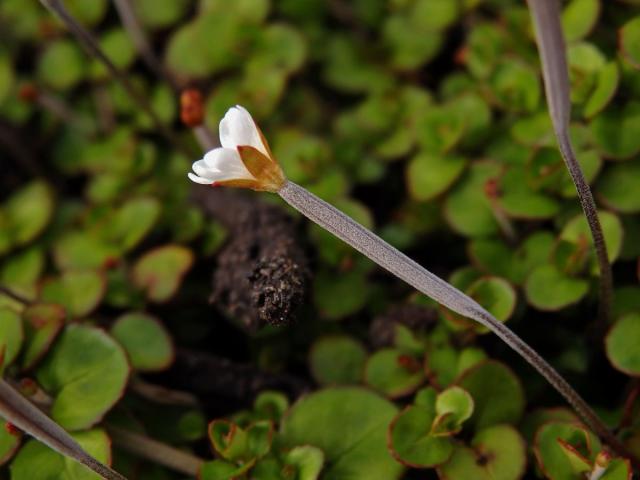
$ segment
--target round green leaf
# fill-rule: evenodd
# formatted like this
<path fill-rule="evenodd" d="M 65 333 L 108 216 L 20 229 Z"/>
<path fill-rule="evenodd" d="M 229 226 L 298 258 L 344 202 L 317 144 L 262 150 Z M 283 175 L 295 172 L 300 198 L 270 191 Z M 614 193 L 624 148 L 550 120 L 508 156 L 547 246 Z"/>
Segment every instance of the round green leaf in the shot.
<path fill-rule="evenodd" d="M 281 430 L 281 438 L 284 446 L 293 447 L 307 444 L 320 448 L 325 454 L 327 465 L 323 473 L 323 480 L 336 480 L 348 477 L 375 480 L 391 480 L 399 478 L 404 468 L 394 460 L 388 452 L 386 446 L 386 433 L 388 425 L 398 411 L 393 404 L 381 397 L 365 389 L 353 387 L 339 387 L 319 391 L 302 398 L 296 403 L 282 421 Z"/>
<path fill-rule="evenodd" d="M 278 69 L 290 74 L 301 68 L 305 60 L 307 52 L 306 39 L 297 29 L 285 24 L 272 24 L 266 27 L 258 39 L 253 56 L 246 65 L 248 72 L 256 74 L 273 69 Z"/>
<path fill-rule="evenodd" d="M 523 112 L 533 112 L 537 108 L 541 95 L 540 83 L 537 75 L 535 71 L 526 65 L 514 59 L 510 59 L 509 61 L 505 61 L 496 68 L 491 79 L 492 90 L 495 98 L 500 107 L 508 111 Z"/>
<path fill-rule="evenodd" d="M 445 106 L 432 106 L 426 111 L 418 121 L 417 126 L 417 139 L 419 143 L 423 148 L 425 152 L 436 154 L 443 154 L 449 151 L 461 141 L 466 127 L 466 122 L 464 117 L 459 110 Z"/>
<path fill-rule="evenodd" d="M 604 156 L 622 160 L 630 158 L 640 152 L 640 102 L 629 102 L 623 108 L 615 107 L 610 107 L 605 110 L 594 118 L 590 125 L 590 128 L 594 143 L 598 149 Z"/>
<path fill-rule="evenodd" d="M 562 24 L 566 40 L 570 42 L 582 39 L 583 37 L 587 36 L 597 22 L 601 10 L 600 0 L 572 0 L 564 9 L 562 13 Z"/>
<path fill-rule="evenodd" d="M 133 281 L 136 286 L 144 290 L 151 301 L 158 302 L 164 302 L 170 299 L 177 291 L 184 276 L 191 267 L 194 260 L 192 251 L 180 245 L 167 245 L 162 247 L 155 248 L 137 260 L 133 269 Z"/>
<path fill-rule="evenodd" d="M 43 250 L 37 247 L 33 247 L 11 255 L 3 265 L 0 271 L 0 283 L 13 291 L 31 299 L 35 298 L 37 286 L 37 282 L 45 267 L 45 256 Z"/>
<path fill-rule="evenodd" d="M 106 292 L 106 278 L 102 273 L 95 271 L 88 270 L 84 271 L 78 270 L 65 271 L 59 278 L 50 280 L 44 283 L 41 293 L 41 299 L 46 302 L 57 303 L 64 306 L 69 315 L 76 318 L 85 317 L 97 307 L 103 298 Z"/>
<path fill-rule="evenodd" d="M 129 251 L 139 244 L 142 239 L 148 234 L 159 218 L 161 211 L 161 206 L 159 201 L 152 197 L 141 197 L 128 200 L 115 213 L 106 233 L 108 240 L 120 245 L 123 251 Z"/>
<path fill-rule="evenodd" d="M 414 468 L 431 468 L 447 461 L 453 450 L 453 441 L 448 437 L 431 435 L 432 424 L 435 418 L 434 406 L 424 406 L 410 405 L 398 414 L 389 425 L 388 442 L 389 450 L 396 460 L 402 464 Z"/>
<path fill-rule="evenodd" d="M 181 18 L 188 11 L 190 4 L 190 0 L 135 0 L 132 4 L 137 16 L 145 27 L 152 29 L 162 28 L 171 26 Z"/>
<path fill-rule="evenodd" d="M 316 306 L 325 317 L 336 320 L 356 312 L 365 306 L 370 292 L 367 280 L 363 273 L 355 270 L 337 275 L 335 273 L 324 271 L 319 272 L 315 279 L 313 296 Z M 342 250 L 342 246 L 338 247 Z M 324 239 L 324 233 L 322 237 Z"/>
<path fill-rule="evenodd" d="M 457 386 L 452 386 L 439 393 L 436 399 L 435 407 L 437 415 L 434 426 L 434 431 L 441 433 L 457 433 L 462 427 L 462 423 L 471 417 L 474 407 L 473 399 L 467 391 Z"/>
<path fill-rule="evenodd" d="M 516 292 L 509 282 L 499 277 L 483 277 L 472 284 L 465 292 L 477 301 L 500 321 L 504 322 L 512 316 L 516 303 Z"/>
<path fill-rule="evenodd" d="M 66 313 L 63 307 L 57 304 L 35 303 L 27 306 L 22 314 L 25 332 L 25 345 L 22 356 L 22 365 L 25 370 L 33 368 L 47 352 L 55 339 L 62 329 L 65 323 Z"/>
<path fill-rule="evenodd" d="M 490 162 L 476 162 L 470 168 L 460 182 L 447 196 L 444 208 L 445 217 L 453 229 L 466 236 L 475 237 L 491 235 L 499 230 L 488 199 L 485 193 L 485 185 L 487 181 L 498 176 L 501 169 L 498 164 Z"/>
<path fill-rule="evenodd" d="M 589 285 L 587 281 L 579 278 L 573 278 L 565 274 L 553 265 L 548 264 L 537 267 L 531 273 L 527 279 L 525 285 L 525 293 L 529 304 L 541 310 L 556 311 L 579 301 L 588 293 Z"/>
<path fill-rule="evenodd" d="M 64 39 L 49 43 L 38 61 L 37 70 L 38 76 L 42 82 L 55 89 L 62 90 L 66 90 L 75 86 L 81 81 L 85 74 L 87 62 L 80 47 L 77 42 L 70 40 Z"/>
<path fill-rule="evenodd" d="M 614 214 L 604 211 L 599 211 L 598 215 L 606 243 L 609 258 L 612 262 L 616 260 L 622 247 L 623 233 L 622 225 L 618 217 Z M 567 223 L 560 234 L 561 239 L 577 244 L 584 242 L 590 245 L 593 244 L 592 237 L 586 220 L 583 214 L 579 214 Z"/>
<path fill-rule="evenodd" d="M 618 37 L 620 50 L 627 61 L 636 68 L 640 70 L 640 16 L 637 16 L 629 21 L 620 29 Z"/>
<path fill-rule="evenodd" d="M 508 367 L 496 361 L 487 361 L 477 365 L 466 371 L 457 379 L 456 384 L 465 389 L 472 397 L 475 405 L 473 414 L 469 421 L 478 430 L 501 423 L 515 423 L 521 418 L 525 404 L 524 393 L 520 381 Z"/>
<path fill-rule="evenodd" d="M 100 421 L 121 397 L 127 384 L 129 373 L 129 367 L 125 353 L 117 343 L 103 331 L 96 328 L 78 325 L 68 325 L 36 372 L 36 378 L 45 390 L 54 397 L 51 413 L 52 418 L 66 429 L 75 430 L 88 428 Z"/>
<path fill-rule="evenodd" d="M 361 343 L 346 335 L 320 337 L 311 347 L 309 360 L 311 372 L 314 378 L 320 385 L 341 384 L 356 384 L 361 382 L 363 375 L 367 352 Z"/>
<path fill-rule="evenodd" d="M 427 201 L 437 196 L 449 188 L 461 174 L 466 164 L 465 158 L 447 155 L 443 156 L 423 152 L 414 157 L 408 164 L 406 172 L 406 178 L 410 195 L 415 199 L 421 201 Z"/>
<path fill-rule="evenodd" d="M 425 376 L 423 366 L 421 361 L 415 357 L 404 353 L 398 349 L 386 348 L 376 352 L 368 359 L 365 369 L 365 382 L 372 387 L 386 395 L 392 398 L 400 397 L 408 394 L 415 390 L 423 383 Z"/>
<path fill-rule="evenodd" d="M 594 459 L 595 455 L 600 449 L 600 440 L 578 424 L 552 422 L 545 424 L 539 428 L 535 436 L 534 451 L 539 467 L 550 480 L 580 479 L 584 474 L 590 461 Z"/>
<path fill-rule="evenodd" d="M 0 352 L 3 357 L 3 362 L 0 362 L 0 372 L 7 365 L 13 362 L 20 351 L 24 338 L 24 332 L 22 320 L 19 314 L 8 307 L 0 307 Z"/>
<path fill-rule="evenodd" d="M 640 179 L 640 161 L 617 164 L 610 166 L 605 170 L 599 181 L 597 191 L 599 196 L 608 206 L 617 211 L 624 213 L 635 213 L 640 212 L 640 196 L 637 191 L 638 179 Z"/>
<path fill-rule="evenodd" d="M 109 244 L 85 231 L 69 231 L 61 236 L 54 245 L 53 250 L 53 254 L 57 267 L 64 270 L 71 269 L 77 270 L 90 269 L 100 269 L 113 262 L 119 258 L 120 253 L 118 248 Z"/>
<path fill-rule="evenodd" d="M 134 61 L 136 56 L 136 50 L 131 38 L 125 30 L 120 28 L 114 28 L 101 35 L 100 42 L 100 46 L 107 56 L 115 65 L 119 70 L 126 71 Z M 91 66 L 91 73 L 94 78 L 99 79 L 105 79 L 109 78 L 109 73 L 106 67 L 99 61 L 95 58 Z"/>
<path fill-rule="evenodd" d="M 20 450 L 11 464 L 11 480 L 97 480 L 102 478 L 83 465 L 72 459 L 55 452 L 45 445 L 36 440 L 30 440 Z M 108 465 L 111 461 L 111 441 L 103 430 L 95 429 L 83 432 L 77 432 L 72 435 L 84 450 L 99 461 Z"/>
<path fill-rule="evenodd" d="M 321 449 L 306 445 L 292 448 L 284 456 L 284 462 L 288 465 L 293 466 L 296 470 L 298 480 L 318 480 L 323 466 L 325 456 Z"/>
<path fill-rule="evenodd" d="M 78 19 L 82 23 L 88 26 L 94 25 L 101 21 L 105 14 L 108 8 L 108 0 L 95 0 L 90 2 L 86 2 L 82 0 L 66 0 L 65 5 L 68 9 L 71 15 Z"/>
<path fill-rule="evenodd" d="M 485 459 L 489 460 L 484 466 L 488 478 L 492 480 L 518 480 L 524 475 L 527 461 L 526 445 L 519 432 L 513 427 L 509 425 L 496 425 L 479 431 L 472 440 L 471 445 L 479 459 Z"/>
<path fill-rule="evenodd" d="M 8 217 L 10 232 L 14 245 L 23 245 L 29 243 L 42 232 L 50 221 L 53 214 L 54 206 L 54 202 L 52 192 L 49 186 L 43 182 L 39 181 L 34 181 L 23 187 L 9 198 L 5 205 L 5 212 Z"/>
<path fill-rule="evenodd" d="M 637 345 L 640 345 L 640 314 L 636 313 L 630 313 L 619 319 L 611 328 L 606 338 L 605 343 L 607 355 L 610 361 L 615 368 L 630 375 L 636 376 L 640 376 L 640 350 Z"/>
<path fill-rule="evenodd" d="M 133 368 L 143 371 L 156 371 L 166 369 L 172 363 L 175 354 L 172 340 L 169 334 L 157 319 L 144 313 L 129 313 L 119 317 L 111 328 L 111 334 L 124 348 L 128 355 Z"/>

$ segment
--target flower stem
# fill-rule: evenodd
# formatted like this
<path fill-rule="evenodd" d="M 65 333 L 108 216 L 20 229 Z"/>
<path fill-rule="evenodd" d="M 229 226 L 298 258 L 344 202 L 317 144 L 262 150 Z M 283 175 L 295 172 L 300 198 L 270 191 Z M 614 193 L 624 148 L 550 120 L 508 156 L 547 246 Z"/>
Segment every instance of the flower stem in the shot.
<path fill-rule="evenodd" d="M 569 125 L 571 113 L 569 80 L 565 45 L 560 18 L 559 2 L 555 0 L 527 0 L 533 19 L 541 60 L 546 96 L 550 114 L 560 150 L 570 175 L 575 185 L 582 208 L 587 220 L 592 236 L 600 273 L 600 289 L 601 293 L 599 318 L 605 326 L 609 321 L 613 296 L 613 278 L 605 241 L 593 195 L 575 155 L 569 134 Z"/>
<path fill-rule="evenodd" d="M 127 75 L 118 68 L 107 56 L 101 48 L 96 39 L 79 23 L 75 19 L 66 9 L 62 0 L 41 0 L 41 3 L 49 10 L 55 14 L 76 37 L 89 53 L 99 60 L 107 69 L 113 78 L 117 80 L 129 95 L 149 117 L 157 130 L 178 149 L 182 151 L 185 155 L 192 156 L 191 150 L 183 145 L 179 137 L 165 125 L 162 122 L 153 109 L 148 99 L 136 88 Z"/>
<path fill-rule="evenodd" d="M 620 441 L 615 437 L 592 409 L 555 369 L 525 342 L 506 326 L 494 317 L 473 299 L 427 270 L 342 212 L 293 182 L 287 181 L 278 193 L 289 205 L 393 274 L 426 295 L 455 312 L 478 322 L 491 330 L 539 372 L 573 407 L 587 425 L 615 450 L 624 455 L 632 458 Z"/>
<path fill-rule="evenodd" d="M 116 472 L 109 467 L 101 463 L 86 452 L 82 448 L 67 432 L 28 400 L 21 395 L 9 384 L 4 380 L 0 380 L 0 415 L 16 427 L 29 434 L 55 451 L 85 465 L 103 478 L 109 480 L 126 480 L 126 478 Z"/>
<path fill-rule="evenodd" d="M 198 473 L 204 460 L 192 454 L 140 434 L 117 427 L 111 426 L 107 430 L 115 445 L 129 452 L 158 464 L 162 465 L 176 471 L 194 478 L 198 477 Z"/>

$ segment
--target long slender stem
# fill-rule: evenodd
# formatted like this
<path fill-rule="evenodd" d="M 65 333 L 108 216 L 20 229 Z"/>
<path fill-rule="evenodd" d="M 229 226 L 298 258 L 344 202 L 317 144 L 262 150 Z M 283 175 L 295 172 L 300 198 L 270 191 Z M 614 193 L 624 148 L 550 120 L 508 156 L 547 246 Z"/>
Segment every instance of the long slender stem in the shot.
<path fill-rule="evenodd" d="M 69 434 L 34 405 L 21 395 L 9 384 L 5 380 L 0 380 L 0 415 L 18 428 L 24 431 L 59 453 L 74 459 L 83 464 L 105 479 L 110 480 L 126 480 L 126 478 L 116 472 L 109 467 L 101 463 L 86 452 L 82 448 Z"/>
<path fill-rule="evenodd" d="M 87 50 L 92 55 L 102 62 L 109 72 L 123 87 L 130 96 L 138 105 L 150 118 L 156 129 L 172 143 L 177 148 L 187 155 L 192 156 L 190 149 L 185 147 L 175 133 L 165 126 L 155 112 L 147 98 L 142 94 L 138 90 L 129 79 L 127 75 L 118 68 L 107 56 L 101 48 L 96 40 L 82 25 L 78 23 L 68 11 L 61 0 L 41 0 L 42 4 L 60 18 L 60 19 Z"/>
<path fill-rule="evenodd" d="M 288 181 L 277 193 L 289 204 L 311 220 L 327 230 L 399 278 L 453 311 L 476 321 L 490 329 L 538 371 L 574 408 L 587 425 L 615 450 L 624 455 L 633 458 L 622 444 L 609 430 L 599 417 L 580 396 L 552 366 L 511 330 L 499 321 L 474 300 L 427 270 L 342 212 L 293 182 Z"/>
<path fill-rule="evenodd" d="M 114 0 L 115 7 L 125 29 L 131 38 L 136 48 L 149 68 L 160 78 L 163 78 L 170 84 L 174 91 L 178 91 L 180 87 L 173 76 L 165 69 L 154 53 L 152 48 L 146 36 L 134 11 L 130 0 Z"/>
<path fill-rule="evenodd" d="M 15 292 L 4 285 L 0 285 L 0 294 L 3 294 L 15 301 L 24 305 L 28 305 L 32 303 L 31 300 Z"/>
<path fill-rule="evenodd" d="M 546 96 L 550 114 L 561 153 L 577 191 L 580 202 L 591 232 L 600 273 L 600 287 L 601 293 L 599 317 L 605 325 L 609 321 L 613 296 L 613 278 L 605 241 L 593 195 L 575 155 L 569 135 L 569 126 L 571 110 L 570 99 L 570 89 L 564 39 L 560 19 L 559 0 L 527 0 L 532 13 L 541 59 Z"/>
<path fill-rule="evenodd" d="M 196 478 L 204 460 L 192 454 L 155 440 L 140 434 L 116 427 L 109 427 L 108 431 L 115 444 L 119 447 L 141 457 L 169 468 L 194 478 Z"/>

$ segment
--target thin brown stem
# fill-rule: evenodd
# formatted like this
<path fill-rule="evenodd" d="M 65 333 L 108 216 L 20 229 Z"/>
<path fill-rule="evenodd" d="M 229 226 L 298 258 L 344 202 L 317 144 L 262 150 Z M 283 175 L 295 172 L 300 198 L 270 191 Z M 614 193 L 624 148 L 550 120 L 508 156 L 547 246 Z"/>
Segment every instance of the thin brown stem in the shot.
<path fill-rule="evenodd" d="M 115 7 L 125 29 L 131 38 L 136 48 L 149 68 L 155 73 L 158 78 L 164 78 L 176 92 L 180 90 L 180 86 L 172 75 L 164 68 L 162 64 L 156 56 L 146 35 L 142 28 L 133 8 L 130 0 L 114 0 Z"/>
<path fill-rule="evenodd" d="M 569 125 L 571 113 L 569 80 L 564 40 L 560 18 L 559 0 L 527 0 L 533 17 L 536 36 L 540 53 L 546 96 L 553 125 L 561 153 L 577 191 L 578 197 L 590 228 L 600 273 L 600 286 L 601 296 L 599 317 L 604 328 L 610 319 L 613 294 L 613 278 L 605 241 L 593 195 L 575 155 L 569 135 Z"/>
<path fill-rule="evenodd" d="M 133 454 L 191 477 L 196 478 L 204 460 L 192 454 L 145 436 L 141 434 L 117 427 L 112 426 L 107 428 L 109 434 L 115 445 Z"/>
<path fill-rule="evenodd" d="M 162 122 L 153 109 L 147 97 L 138 91 L 138 90 L 129 79 L 106 55 L 99 45 L 96 39 L 79 23 L 75 19 L 68 11 L 61 0 L 41 0 L 41 3 L 48 9 L 55 14 L 76 37 L 89 53 L 100 61 L 107 69 L 113 78 L 118 81 L 136 104 L 148 115 L 155 127 L 173 146 L 181 151 L 190 158 L 193 154 L 190 149 L 183 145 L 179 137 L 167 127 Z"/>
<path fill-rule="evenodd" d="M 161 404 L 184 406 L 191 407 L 198 406 L 199 402 L 197 397 L 189 392 L 170 389 L 162 386 L 149 383 L 137 377 L 133 377 L 129 383 L 129 388 L 138 395 L 150 401 Z"/>

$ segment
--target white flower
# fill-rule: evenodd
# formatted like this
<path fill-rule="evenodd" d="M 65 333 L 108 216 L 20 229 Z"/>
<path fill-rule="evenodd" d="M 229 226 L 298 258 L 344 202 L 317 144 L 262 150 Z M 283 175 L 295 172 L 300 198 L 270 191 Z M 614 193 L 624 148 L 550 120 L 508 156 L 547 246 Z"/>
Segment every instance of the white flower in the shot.
<path fill-rule="evenodd" d="M 214 149 L 206 153 L 203 159 L 196 161 L 192 167 L 195 174 L 189 172 L 188 177 L 193 181 L 200 184 L 237 186 L 259 190 L 277 191 L 284 183 L 285 179 L 279 166 L 273 157 L 267 143 L 260 130 L 247 110 L 238 105 L 229 109 L 220 123 L 219 128 L 220 142 L 222 147 Z"/>

